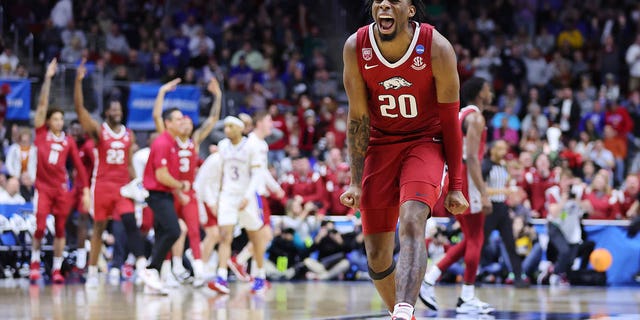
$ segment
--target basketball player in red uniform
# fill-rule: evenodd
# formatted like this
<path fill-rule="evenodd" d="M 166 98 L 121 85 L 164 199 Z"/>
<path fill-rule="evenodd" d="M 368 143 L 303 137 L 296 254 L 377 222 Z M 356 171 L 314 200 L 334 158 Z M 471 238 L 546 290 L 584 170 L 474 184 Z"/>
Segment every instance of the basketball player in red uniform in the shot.
<path fill-rule="evenodd" d="M 93 119 L 84 106 L 82 90 L 82 82 L 86 74 L 86 69 L 83 61 L 77 69 L 74 91 L 74 99 L 75 109 L 80 123 L 89 137 L 95 141 L 95 160 L 91 186 L 91 201 L 90 212 L 93 216 L 94 226 L 91 242 L 88 273 L 86 284 L 87 288 L 96 288 L 99 284 L 97 262 L 101 252 L 102 242 L 102 234 L 106 227 L 109 218 L 120 217 L 127 234 L 127 244 L 131 251 L 137 259 L 136 265 L 141 268 L 146 267 L 146 259 L 144 255 L 143 238 L 137 226 L 134 211 L 134 205 L 133 200 L 123 197 L 119 190 L 135 177 L 135 172 L 133 168 L 131 159 L 132 155 L 131 149 L 135 144 L 135 135 L 122 124 L 122 107 L 119 101 L 110 101 L 104 111 L 105 120 L 101 125 Z M 145 275 L 141 275 L 142 281 L 146 279 Z M 156 287 L 160 286 L 156 283 Z"/>
<path fill-rule="evenodd" d="M 340 198 L 344 205 L 362 209 L 362 222 L 370 274 L 378 291 L 389 309 L 393 311 L 392 319 L 411 320 L 422 277 L 426 269 L 425 225 L 434 205 L 440 196 L 447 168 L 449 172 L 449 191 L 443 205 L 454 214 L 461 214 L 469 207 L 462 193 L 462 133 L 458 119 L 459 103 L 459 82 L 454 51 L 450 43 L 430 25 L 413 21 L 415 14 L 424 12 L 423 4 L 415 0 L 381 1 L 375 0 L 371 8 L 374 23 L 361 28 L 346 41 L 344 49 L 344 81 L 349 103 L 348 145 L 351 162 L 351 186 Z M 397 270 L 393 259 L 394 237 L 399 218 L 400 253 Z"/>
<path fill-rule="evenodd" d="M 474 77 L 466 81 L 462 87 L 462 93 L 463 101 L 470 104 L 460 110 L 459 118 L 464 136 L 464 143 L 463 186 L 463 194 L 469 199 L 470 207 L 462 214 L 455 216 L 459 223 L 464 236 L 463 240 L 448 250 L 444 258 L 436 265 L 431 267 L 424 277 L 419 297 L 431 310 L 437 310 L 438 308 L 435 298 L 434 285 L 442 273 L 447 270 L 450 266 L 464 257 L 465 269 L 462 290 L 456 309 L 458 313 L 488 313 L 495 310 L 475 297 L 474 286 L 484 240 L 483 228 L 485 220 L 484 213 L 489 214 L 492 210 L 492 205 L 489 199 L 485 182 L 482 175 L 481 160 L 483 158 L 487 135 L 484 118 L 481 112 L 491 103 L 493 96 L 489 82 L 481 78 Z"/>
<path fill-rule="evenodd" d="M 213 77 L 208 86 L 209 92 L 214 95 L 214 101 L 208 116 L 199 129 L 193 130 L 193 121 L 185 116 L 179 135 L 175 138 L 178 145 L 179 169 L 178 180 L 188 181 L 193 185 L 197 168 L 200 162 L 199 153 L 199 146 L 209 134 L 219 119 L 221 102 L 221 90 L 217 79 Z M 189 198 L 188 203 L 184 204 L 177 197 L 174 199 L 175 207 L 178 216 L 186 225 L 191 249 L 195 260 L 193 265 L 195 278 L 194 285 L 201 286 L 205 283 L 201 250 L 200 228 L 198 206 L 195 192 L 192 188 L 187 194 Z M 154 103 L 153 116 L 156 126 L 156 130 L 160 135 L 166 130 L 162 118 L 162 108 L 166 92 L 174 91 L 182 79 L 178 78 L 167 83 L 161 87 Z M 172 251 L 173 259 L 173 274 L 180 280 L 181 275 L 186 271 L 183 266 L 182 257 L 184 250 L 184 238 L 180 237 L 173 246 Z"/>
<path fill-rule="evenodd" d="M 56 72 L 57 62 L 55 57 L 47 68 L 44 81 L 34 119 L 34 124 L 36 132 L 35 145 L 37 149 L 37 165 L 34 201 L 37 225 L 33 241 L 30 270 L 30 281 L 36 281 L 40 279 L 40 254 L 41 242 L 45 232 L 47 215 L 52 214 L 55 218 L 55 229 L 54 250 L 52 279 L 54 283 L 64 283 L 64 278 L 60 271 L 63 260 L 62 254 L 65 246 L 65 224 L 71 208 L 71 200 L 68 196 L 69 186 L 68 175 L 66 164 L 69 156 L 79 176 L 80 183 L 84 188 L 83 193 L 88 194 L 88 181 L 87 174 L 80 159 L 75 141 L 63 132 L 64 114 L 62 110 L 54 108 L 49 109 L 49 93 L 52 79 Z"/>

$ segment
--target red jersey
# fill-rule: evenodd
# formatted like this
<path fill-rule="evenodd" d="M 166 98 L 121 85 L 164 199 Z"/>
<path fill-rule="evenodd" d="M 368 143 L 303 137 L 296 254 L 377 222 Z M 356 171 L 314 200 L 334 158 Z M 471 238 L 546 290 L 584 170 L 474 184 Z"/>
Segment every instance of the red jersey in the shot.
<path fill-rule="evenodd" d="M 185 143 L 178 138 L 176 138 L 177 146 L 178 146 L 179 168 L 178 180 L 185 181 L 193 182 L 195 178 L 196 169 L 199 163 L 199 158 L 196 152 L 195 144 L 193 143 L 192 139 L 188 139 Z"/>
<path fill-rule="evenodd" d="M 63 132 L 57 137 L 49 131 L 45 125 L 36 128 L 36 137 L 34 143 L 37 148 L 37 166 L 35 186 L 38 189 L 61 190 L 69 190 L 68 179 L 69 176 L 67 171 L 66 164 L 68 157 L 70 156 L 78 173 L 80 184 L 83 186 L 88 186 L 88 180 L 86 171 L 80 159 L 77 146 L 74 140 Z"/>
<path fill-rule="evenodd" d="M 93 175 L 93 181 L 101 183 L 111 183 L 121 185 L 125 185 L 131 180 L 129 174 L 130 148 L 132 144 L 132 133 L 123 125 L 117 134 L 104 122 L 98 135 L 98 142 L 95 151 L 95 165 Z"/>
<path fill-rule="evenodd" d="M 466 160 L 466 152 L 467 140 L 466 136 L 467 129 L 464 124 L 466 117 L 472 113 L 476 112 L 481 114 L 481 112 L 477 106 L 473 105 L 468 105 L 470 106 L 465 107 L 460 110 L 459 117 L 462 129 L 463 129 L 464 136 L 463 149 L 464 147 L 463 154 L 463 159 Z M 478 159 L 482 160 L 484 155 L 486 145 L 487 135 L 487 129 L 486 126 L 483 130 L 481 138 L 480 146 L 478 150 L 479 154 L 478 155 Z"/>
<path fill-rule="evenodd" d="M 95 152 L 94 154 L 95 143 L 93 139 L 87 138 L 84 142 L 79 149 L 79 155 L 87 173 L 93 173 L 93 168 L 95 161 Z"/>
<path fill-rule="evenodd" d="M 357 52 L 359 69 L 367 88 L 370 120 L 370 140 L 369 145 L 381 145 L 421 139 L 439 139 L 443 136 L 437 104 L 435 81 L 432 73 L 431 58 L 431 50 L 433 27 L 429 24 L 410 22 L 415 24 L 415 32 L 411 43 L 404 56 L 396 62 L 392 63 L 385 59 L 377 46 L 373 30 L 373 24 L 360 28 L 357 33 Z"/>
<path fill-rule="evenodd" d="M 145 167 L 143 179 L 143 184 L 144 188 L 150 191 L 171 192 L 171 188 L 160 183 L 156 178 L 155 174 L 156 170 L 163 167 L 167 167 L 169 172 L 172 177 L 177 178 L 179 175 L 179 163 L 177 150 L 178 148 L 175 139 L 166 131 L 155 139 L 151 146 L 150 151 L 149 158 Z"/>
<path fill-rule="evenodd" d="M 289 143 L 289 132 L 286 124 L 286 120 L 284 115 L 278 114 L 272 118 L 274 128 L 280 130 L 283 134 L 282 138 L 274 142 L 269 145 L 269 150 L 284 150 Z"/>

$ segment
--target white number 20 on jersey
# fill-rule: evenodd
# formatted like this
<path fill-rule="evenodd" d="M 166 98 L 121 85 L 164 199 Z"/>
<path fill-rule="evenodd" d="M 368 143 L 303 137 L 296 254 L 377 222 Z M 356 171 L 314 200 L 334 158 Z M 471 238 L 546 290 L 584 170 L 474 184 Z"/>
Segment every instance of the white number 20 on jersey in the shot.
<path fill-rule="evenodd" d="M 378 98 L 379 101 L 384 103 L 380 107 L 382 116 L 392 118 L 396 118 L 399 116 L 395 109 L 398 108 L 401 116 L 405 118 L 412 118 L 416 117 L 418 113 L 417 109 L 417 105 L 416 98 L 412 95 L 407 94 L 403 94 L 398 97 L 396 102 L 396 97 L 392 95 L 380 95 Z"/>

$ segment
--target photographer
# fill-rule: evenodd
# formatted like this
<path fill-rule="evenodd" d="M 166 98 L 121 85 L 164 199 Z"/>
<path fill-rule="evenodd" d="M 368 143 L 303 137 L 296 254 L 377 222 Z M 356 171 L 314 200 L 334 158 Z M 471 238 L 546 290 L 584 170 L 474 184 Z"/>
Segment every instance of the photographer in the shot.
<path fill-rule="evenodd" d="M 306 276 L 308 280 L 325 280 L 334 279 L 344 274 L 350 268 L 350 263 L 346 258 L 346 254 L 349 249 L 339 232 L 335 228 L 334 222 L 325 220 L 322 223 L 319 231 L 314 240 L 311 251 L 318 251 L 317 260 L 310 257 L 304 260 L 304 264 L 309 270 Z"/>
<path fill-rule="evenodd" d="M 580 184 L 574 177 L 570 170 L 565 169 L 561 172 L 559 185 L 547 189 L 548 214 L 547 218 L 548 224 L 549 246 L 553 246 L 557 252 L 557 258 L 552 273 L 549 278 L 550 285 L 554 285 L 569 286 L 567 275 L 572 263 L 578 254 L 579 245 L 582 240 L 581 220 L 587 206 L 586 202 L 582 200 L 583 189 Z"/>

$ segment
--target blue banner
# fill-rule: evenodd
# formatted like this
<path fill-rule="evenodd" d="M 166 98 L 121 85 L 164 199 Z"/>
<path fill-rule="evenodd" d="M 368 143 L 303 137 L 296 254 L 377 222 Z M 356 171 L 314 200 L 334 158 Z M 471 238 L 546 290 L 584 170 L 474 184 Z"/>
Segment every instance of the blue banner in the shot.
<path fill-rule="evenodd" d="M 6 120 L 29 120 L 29 116 L 31 107 L 31 84 L 29 80 L 23 79 L 0 79 L 0 89 L 4 84 L 9 84 L 10 91 L 7 97 L 7 102 L 8 106 L 6 114 Z"/>
<path fill-rule="evenodd" d="M 155 99 L 161 85 L 153 84 L 131 84 L 128 105 L 128 113 L 127 126 L 134 130 L 155 130 L 155 125 L 152 116 L 152 112 Z M 163 110 L 174 107 L 179 108 L 183 114 L 188 116 L 194 121 L 194 126 L 198 124 L 199 104 L 201 92 L 199 88 L 195 86 L 178 86 L 175 91 L 167 93 L 164 101 Z"/>

